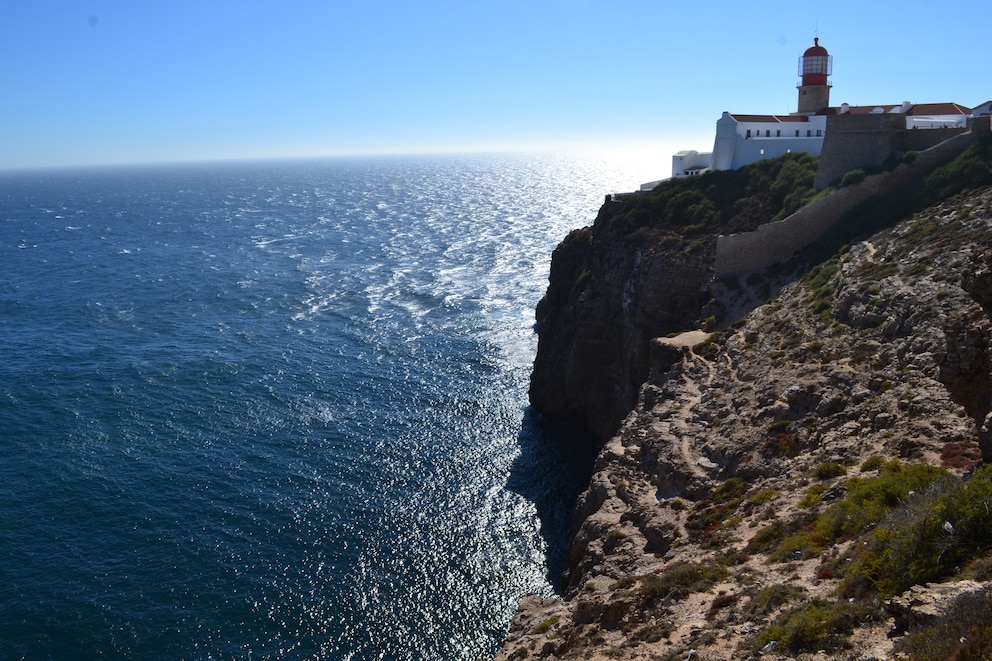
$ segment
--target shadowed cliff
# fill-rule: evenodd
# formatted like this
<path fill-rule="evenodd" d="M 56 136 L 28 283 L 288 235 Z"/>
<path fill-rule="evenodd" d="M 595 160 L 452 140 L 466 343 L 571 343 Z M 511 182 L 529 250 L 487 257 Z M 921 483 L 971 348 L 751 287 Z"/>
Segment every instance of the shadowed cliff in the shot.
<path fill-rule="evenodd" d="M 539 344 L 530 386 L 530 403 L 547 419 L 581 428 L 603 443 L 610 437 L 633 406 L 649 369 L 649 342 L 653 338 L 699 326 L 704 308 L 711 298 L 709 288 L 717 234 L 748 231 L 781 218 L 812 199 L 816 160 L 806 154 L 792 154 L 756 163 L 742 169 L 665 182 L 651 191 L 615 196 L 602 206 L 593 226 L 575 230 L 565 238 L 552 255 L 549 287 L 536 312 Z"/>

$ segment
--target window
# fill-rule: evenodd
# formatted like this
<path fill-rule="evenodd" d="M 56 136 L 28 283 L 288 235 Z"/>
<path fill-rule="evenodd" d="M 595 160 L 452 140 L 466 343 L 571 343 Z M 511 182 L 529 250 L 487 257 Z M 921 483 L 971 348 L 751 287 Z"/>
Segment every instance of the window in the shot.
<path fill-rule="evenodd" d="M 807 130 L 807 137 L 811 137 L 811 130 Z"/>
<path fill-rule="evenodd" d="M 781 137 L 781 131 L 779 128 L 776 133 L 776 137 Z"/>
<path fill-rule="evenodd" d="M 817 137 L 821 137 L 822 135 L 822 131 L 821 129 L 817 129 Z"/>
<path fill-rule="evenodd" d="M 750 138 L 751 136 L 751 130 L 749 129 L 747 129 L 746 134 L 746 138 Z"/>
<path fill-rule="evenodd" d="M 766 130 L 766 137 L 770 137 L 770 130 Z"/>
<path fill-rule="evenodd" d="M 795 136 L 798 137 L 800 136 L 800 131 L 798 130 L 795 131 Z"/>

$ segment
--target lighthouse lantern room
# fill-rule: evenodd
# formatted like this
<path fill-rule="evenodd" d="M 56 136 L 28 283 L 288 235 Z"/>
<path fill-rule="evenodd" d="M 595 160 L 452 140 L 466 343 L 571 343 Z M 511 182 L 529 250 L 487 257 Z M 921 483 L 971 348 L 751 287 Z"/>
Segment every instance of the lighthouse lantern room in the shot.
<path fill-rule="evenodd" d="M 810 114 L 815 113 L 829 106 L 829 93 L 831 86 L 828 81 L 828 76 L 832 75 L 832 58 L 824 47 L 819 45 L 818 38 L 814 38 L 814 45 L 807 49 L 799 61 L 799 73 L 801 80 L 798 86 L 799 95 L 798 108 L 798 114 Z"/>

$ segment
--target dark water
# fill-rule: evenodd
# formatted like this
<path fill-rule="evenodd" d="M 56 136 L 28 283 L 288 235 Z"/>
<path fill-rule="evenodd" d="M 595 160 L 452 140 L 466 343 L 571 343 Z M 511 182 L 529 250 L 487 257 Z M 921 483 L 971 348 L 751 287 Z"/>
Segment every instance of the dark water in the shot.
<path fill-rule="evenodd" d="M 448 156 L 0 173 L 0 642 L 0 658 L 180 658 L 479 659 L 494 653 L 521 594 L 553 591 L 547 574 L 557 572 L 582 463 L 556 443 L 526 408 L 526 387 L 535 346 L 532 311 L 546 285 L 551 250 L 569 229 L 591 222 L 605 192 L 633 189 L 638 175 L 606 158 L 539 156 Z"/>

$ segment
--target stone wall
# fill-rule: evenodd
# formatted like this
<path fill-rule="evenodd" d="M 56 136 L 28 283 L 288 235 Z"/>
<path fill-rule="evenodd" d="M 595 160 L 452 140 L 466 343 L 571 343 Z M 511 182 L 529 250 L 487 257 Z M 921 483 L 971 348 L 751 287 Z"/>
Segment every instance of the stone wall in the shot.
<path fill-rule="evenodd" d="M 842 188 L 810 205 L 781 221 L 763 225 L 753 232 L 722 236 L 718 238 L 714 263 L 714 272 L 716 276 L 757 271 L 792 257 L 795 253 L 817 240 L 849 211 L 875 197 L 890 195 L 903 188 L 913 185 L 938 166 L 951 160 L 980 138 L 990 135 L 989 118 L 977 118 L 969 122 L 970 131 L 957 135 L 919 153 L 912 162 L 902 164 L 892 171 L 867 177 L 861 183 Z M 941 133 L 945 130 L 904 131 L 904 133 Z"/>
<path fill-rule="evenodd" d="M 884 114 L 828 116 L 827 120 L 826 133 L 814 184 L 819 191 L 835 183 L 848 171 L 857 168 L 880 166 L 895 150 L 895 137 L 899 131 L 905 131 L 905 114 Z"/>
<path fill-rule="evenodd" d="M 818 191 L 837 183 L 849 170 L 876 167 L 884 163 L 889 157 L 911 151 L 924 151 L 966 131 L 960 128 L 906 130 L 906 116 L 898 113 L 880 113 L 867 115 L 840 115 L 827 117 L 826 134 L 820 154 L 820 162 L 814 183 Z"/>

